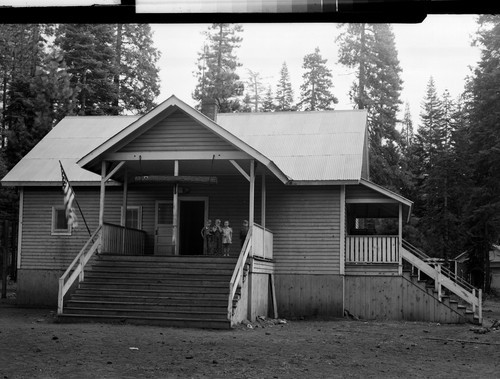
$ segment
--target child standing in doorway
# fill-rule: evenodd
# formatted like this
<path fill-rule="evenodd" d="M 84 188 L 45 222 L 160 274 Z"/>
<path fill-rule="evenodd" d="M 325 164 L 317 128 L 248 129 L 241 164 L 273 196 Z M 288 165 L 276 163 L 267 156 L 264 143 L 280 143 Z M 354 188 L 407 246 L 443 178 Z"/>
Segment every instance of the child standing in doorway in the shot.
<path fill-rule="evenodd" d="M 223 232 L 222 235 L 223 252 L 224 256 L 229 256 L 230 244 L 231 246 L 232 240 L 232 233 L 233 233 L 232 229 L 229 225 L 229 221 L 226 220 L 222 229 Z"/>

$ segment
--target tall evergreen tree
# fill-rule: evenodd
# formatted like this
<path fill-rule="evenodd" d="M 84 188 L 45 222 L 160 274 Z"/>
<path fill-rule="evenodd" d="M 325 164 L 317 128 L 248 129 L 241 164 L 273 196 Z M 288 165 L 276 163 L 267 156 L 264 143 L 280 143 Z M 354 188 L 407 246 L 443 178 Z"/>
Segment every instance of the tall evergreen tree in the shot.
<path fill-rule="evenodd" d="M 446 260 L 450 259 L 452 254 L 459 250 L 464 241 L 463 225 L 461 221 L 463 194 L 460 188 L 463 184 L 461 174 L 462 168 L 457 157 L 456 142 L 458 137 L 456 133 L 459 124 L 460 116 L 459 110 L 447 91 L 440 97 L 437 93 L 432 77 L 427 86 L 426 96 L 422 105 L 421 121 L 415 143 L 413 152 L 418 158 L 419 165 L 413 166 L 417 171 L 415 176 L 420 179 L 418 183 L 418 212 L 421 216 L 419 226 L 425 238 L 425 248 L 432 255 L 442 257 Z"/>
<path fill-rule="evenodd" d="M 395 45 L 395 39 L 390 24 L 350 24 L 340 26 L 344 31 L 335 39 L 339 45 L 339 63 L 356 70 L 357 80 L 353 83 L 350 94 L 352 100 L 358 109 L 367 109 L 370 147 L 370 175 L 372 180 L 380 184 L 400 192 L 405 185 L 403 178 L 399 176 L 400 156 L 398 152 L 400 148 L 400 136 L 396 128 L 398 111 L 401 103 L 400 96 L 402 85 L 402 81 L 400 77 L 401 70 Z"/>
<path fill-rule="evenodd" d="M 143 113 L 150 109 L 154 106 L 154 99 L 159 93 L 159 80 L 157 64 L 159 53 L 152 45 L 152 33 L 149 25 L 127 24 L 63 24 L 58 27 L 56 43 L 64 55 L 71 77 L 72 86 L 80 89 L 75 107 L 75 113 L 84 115 L 103 114 L 120 114 L 124 111 L 138 113 Z"/>
<path fill-rule="evenodd" d="M 215 101 L 218 107 L 219 111 L 223 113 L 237 111 L 240 106 L 238 97 L 243 96 L 244 86 L 235 70 L 242 65 L 238 61 L 235 51 L 239 46 L 242 40 L 239 34 L 243 31 L 242 25 L 220 23 L 211 25 L 205 35 L 207 40 L 203 51 L 199 54 L 196 74 L 198 83 L 192 95 L 194 99 L 198 101 L 197 107 L 201 109 L 201 103 L 206 99 L 210 99 Z"/>
<path fill-rule="evenodd" d="M 145 113 L 150 110 L 155 106 L 155 98 L 159 95 L 160 91 L 159 69 L 157 65 L 161 53 L 153 46 L 153 34 L 149 24 L 118 24 L 113 26 L 115 39 L 115 65 L 117 69 L 113 80 L 116 93 L 114 100 L 113 107 L 115 114 L 123 113 L 121 111 L 126 111 L 138 113 Z"/>
<path fill-rule="evenodd" d="M 282 67 L 280 71 L 280 75 L 276 89 L 276 102 L 275 111 L 290 111 L 295 110 L 294 103 L 292 84 L 291 84 L 289 72 L 286 62 L 283 62 Z"/>
<path fill-rule="evenodd" d="M 247 87 L 247 92 L 253 105 L 253 111 L 257 112 L 261 110 L 264 94 L 265 89 L 260 73 L 249 69 L 247 69 L 248 74 Z"/>
<path fill-rule="evenodd" d="M 332 93 L 331 90 L 333 87 L 331 72 L 326 65 L 328 59 L 324 59 L 321 55 L 318 46 L 314 52 L 305 56 L 303 62 L 303 68 L 305 71 L 303 75 L 303 83 L 301 86 L 301 98 L 298 107 L 307 111 L 324 110 L 333 109 L 333 104 L 337 104 L 338 100 Z"/>
<path fill-rule="evenodd" d="M 271 87 L 270 85 L 263 100 L 262 107 L 262 111 L 265 112 L 271 112 L 275 111 L 276 107 L 275 102 L 274 104 L 274 99 Z"/>
<path fill-rule="evenodd" d="M 480 28 L 477 37 L 477 43 L 481 48 L 481 59 L 474 73 L 471 85 L 471 92 L 470 121 L 467 132 L 468 144 L 465 153 L 466 161 L 469 162 L 471 186 L 468 195 L 468 203 L 466 207 L 468 243 L 472 266 L 481 270 L 480 284 L 486 291 L 490 291 L 490 270 L 488 254 L 492 244 L 499 243 L 500 233 L 500 169 L 500 135 L 498 127 L 500 120 L 500 93 L 498 89 L 500 85 L 500 17 L 495 15 L 481 15 L 478 20 Z"/>

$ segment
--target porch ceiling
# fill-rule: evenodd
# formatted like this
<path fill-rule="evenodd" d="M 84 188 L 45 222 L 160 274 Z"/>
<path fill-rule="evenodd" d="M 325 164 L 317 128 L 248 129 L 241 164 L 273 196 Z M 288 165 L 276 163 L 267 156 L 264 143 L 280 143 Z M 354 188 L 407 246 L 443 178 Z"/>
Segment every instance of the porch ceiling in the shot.
<path fill-rule="evenodd" d="M 218 160 L 183 160 L 179 161 L 179 170 L 178 174 L 181 176 L 213 176 L 236 175 L 241 175 L 235 167 L 227 160 Z M 129 180 L 135 176 L 160 175 L 170 176 L 174 175 L 174 161 L 170 160 L 153 160 L 143 161 L 135 160 L 126 162 L 122 169 L 118 170 L 116 174 L 112 176 L 112 179 L 123 183 L 125 172 L 127 170 Z M 238 160 L 237 163 L 249 174 L 250 161 Z M 256 170 L 256 174 L 261 174 L 265 168 L 259 164 Z"/>

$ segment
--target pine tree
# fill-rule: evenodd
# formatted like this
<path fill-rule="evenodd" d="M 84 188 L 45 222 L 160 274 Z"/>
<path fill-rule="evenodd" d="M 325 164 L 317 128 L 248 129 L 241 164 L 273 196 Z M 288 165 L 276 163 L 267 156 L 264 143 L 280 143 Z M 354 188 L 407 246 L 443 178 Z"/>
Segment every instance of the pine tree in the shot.
<path fill-rule="evenodd" d="M 303 83 L 301 86 L 301 99 L 297 106 L 300 108 L 307 111 L 325 110 L 332 109 L 333 105 L 338 102 L 337 98 L 331 93 L 331 88 L 333 87 L 331 71 L 326 66 L 327 59 L 322 58 L 319 48 L 317 47 L 314 52 L 305 56 L 303 62 L 303 68 L 305 71 L 303 75 Z"/>
<path fill-rule="evenodd" d="M 261 110 L 264 94 L 265 89 L 260 73 L 247 69 L 248 75 L 247 85 L 247 89 L 251 102 L 253 105 L 253 111 L 258 112 Z"/>
<path fill-rule="evenodd" d="M 468 195 L 468 203 L 465 208 L 468 241 L 467 248 L 470 253 L 471 268 L 479 268 L 484 275 L 474 284 L 482 286 L 486 291 L 490 291 L 490 268 L 488 255 L 492 245 L 499 242 L 500 234 L 500 169 L 500 134 L 497 129 L 500 122 L 500 93 L 498 89 L 500 85 L 500 17 L 495 15 L 481 15 L 478 20 L 480 28 L 477 37 L 477 43 L 481 48 L 481 58 L 472 78 L 471 87 L 470 121 L 467 130 L 468 143 L 464 152 L 465 161 L 469 162 L 469 169 L 471 184 Z"/>
<path fill-rule="evenodd" d="M 81 115 L 91 115 L 116 114 L 114 107 L 118 100 L 118 94 L 115 88 L 114 79 L 119 73 L 116 63 L 114 48 L 115 44 L 112 25 L 102 24 L 61 24 L 58 29 L 58 35 L 56 43 L 62 51 L 70 74 L 73 88 L 79 88 L 79 92 L 75 106 L 75 113 Z"/>
<path fill-rule="evenodd" d="M 115 115 L 127 111 L 137 113 L 145 113 L 150 110 L 155 106 L 154 100 L 160 94 L 159 77 L 159 69 L 157 65 L 161 53 L 153 46 L 152 32 L 149 24 L 118 24 L 113 26 L 116 44 L 115 45 L 115 75 L 113 79 L 116 94 L 113 105 Z"/>
<path fill-rule="evenodd" d="M 290 111 L 295 110 L 294 103 L 293 95 L 293 91 L 288 68 L 286 62 L 284 62 L 280 71 L 280 77 L 276 89 L 276 102 L 275 111 Z"/>
<path fill-rule="evenodd" d="M 340 26 L 344 31 L 335 39 L 339 46 L 339 62 L 347 67 L 356 69 L 357 79 L 353 84 L 350 93 L 350 97 L 358 109 L 367 109 L 370 150 L 370 172 L 371 180 L 399 192 L 403 191 L 405 184 L 399 169 L 401 157 L 398 153 L 401 149 L 400 135 L 396 128 L 397 116 L 401 102 L 399 97 L 402 89 L 401 71 L 395 45 L 395 39 L 390 25 L 384 24 L 350 24 Z"/>
<path fill-rule="evenodd" d="M 75 107 L 75 112 L 82 115 L 105 114 L 120 114 L 124 112 L 143 113 L 154 107 L 154 99 L 159 93 L 159 77 L 156 65 L 159 58 L 159 53 L 153 46 L 151 29 L 149 25 L 137 24 L 63 24 L 58 27 L 56 43 L 64 55 L 71 77 L 72 87 L 80 89 Z"/>
<path fill-rule="evenodd" d="M 402 125 L 401 140 L 403 147 L 405 151 L 409 149 L 412 145 L 414 140 L 414 135 L 412 115 L 411 115 L 409 102 L 405 103 L 405 108 L 404 112 Z"/>
<path fill-rule="evenodd" d="M 274 105 L 274 100 L 272 91 L 271 86 L 269 86 L 262 104 L 262 111 L 265 112 L 271 112 L 275 111 L 276 107 L 275 103 Z"/>
<path fill-rule="evenodd" d="M 216 102 L 220 113 L 237 111 L 240 105 L 238 97 L 242 96 L 244 90 L 244 86 L 235 70 L 242 65 L 237 60 L 235 52 L 242 40 L 239 34 L 243 30 L 241 25 L 219 23 L 211 25 L 205 34 L 207 41 L 203 50 L 199 55 L 196 75 L 198 79 L 198 83 L 193 93 L 193 98 L 199 102 L 197 107 L 201 109 L 201 103 L 206 99 L 212 99 Z"/>

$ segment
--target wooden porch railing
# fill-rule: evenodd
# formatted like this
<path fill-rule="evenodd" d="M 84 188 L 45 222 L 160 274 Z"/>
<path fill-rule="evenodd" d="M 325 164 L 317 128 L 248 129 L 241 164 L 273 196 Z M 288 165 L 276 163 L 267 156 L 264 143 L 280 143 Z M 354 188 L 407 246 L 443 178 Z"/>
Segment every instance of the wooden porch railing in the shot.
<path fill-rule="evenodd" d="M 252 248 L 252 234 L 255 228 L 250 227 L 245 240 L 242 248 L 232 276 L 230 281 L 229 288 L 228 306 L 227 310 L 228 314 L 228 320 L 231 320 L 233 315 L 233 301 L 238 287 L 243 285 L 244 274 L 244 270 L 247 259 L 251 252 Z"/>
<path fill-rule="evenodd" d="M 108 223 L 104 223 L 102 231 L 102 245 L 101 249 L 102 253 L 129 255 L 144 255 L 145 248 L 146 232 L 136 229 L 128 228 L 118 225 Z"/>
<path fill-rule="evenodd" d="M 442 287 L 444 287 L 472 306 L 473 313 L 477 315 L 479 322 L 482 323 L 482 289 L 477 289 L 460 277 L 457 278 L 452 271 L 440 264 L 434 263 L 430 257 L 415 247 L 403 240 L 401 253 L 403 259 L 409 263 L 418 270 L 423 272 L 432 279 L 434 280 L 436 290 L 440 301 L 442 300 Z"/>
<path fill-rule="evenodd" d="M 254 256 L 266 259 L 273 259 L 273 234 L 270 230 L 263 227 L 255 223 L 254 225 L 252 236 L 252 256 Z"/>
<path fill-rule="evenodd" d="M 346 263 L 399 263 L 399 236 L 381 236 L 377 235 L 363 236 L 354 236 L 346 236 L 345 245 Z"/>
<path fill-rule="evenodd" d="M 86 243 L 79 253 L 72 262 L 59 280 L 58 301 L 58 314 L 63 314 L 64 297 L 78 277 L 79 282 L 84 281 L 84 270 L 86 265 L 93 255 L 100 247 L 102 235 L 102 228 L 100 225 Z"/>

